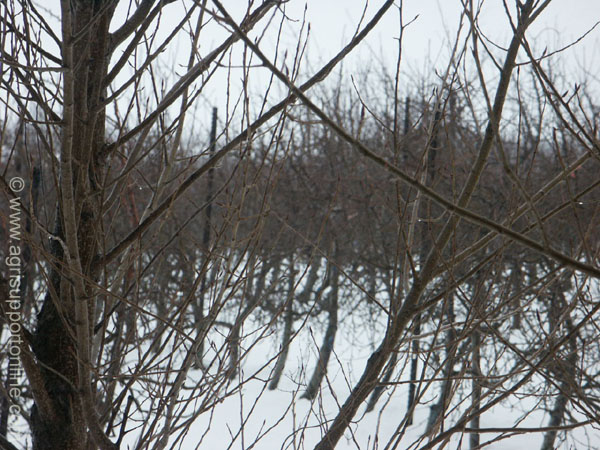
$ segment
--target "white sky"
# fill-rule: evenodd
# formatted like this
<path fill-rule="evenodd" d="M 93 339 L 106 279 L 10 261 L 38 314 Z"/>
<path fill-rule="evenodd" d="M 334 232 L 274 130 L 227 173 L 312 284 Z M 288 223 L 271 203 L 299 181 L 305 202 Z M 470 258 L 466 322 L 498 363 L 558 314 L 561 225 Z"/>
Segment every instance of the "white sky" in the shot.
<path fill-rule="evenodd" d="M 436 51 L 447 38 L 447 30 L 454 34 L 461 10 L 460 0 L 404 0 L 404 21 L 407 22 L 418 15 L 417 20 L 407 29 L 404 37 L 406 57 L 417 60 L 427 57 L 429 47 Z M 542 39 L 550 46 L 554 44 L 563 45 L 579 36 L 600 20 L 600 0 L 554 0 L 529 31 L 529 35 Z M 320 42 L 335 44 L 341 44 L 343 35 L 348 38 L 359 18 L 365 2 L 357 0 L 330 0 L 324 1 L 308 0 L 308 17 L 312 24 L 313 37 Z M 495 40 L 505 41 L 509 35 L 508 21 L 505 14 L 502 0 L 488 0 L 483 2 L 482 13 L 483 29 Z M 381 40 L 383 45 L 394 45 L 392 39 L 398 35 L 398 24 L 397 13 L 391 13 L 385 18 L 370 40 L 371 44 Z M 598 43 L 600 36 L 600 30 L 596 30 L 586 41 L 583 46 L 592 47 L 594 42 Z M 371 1 L 369 10 L 373 11 L 384 2 Z M 302 4 L 292 0 L 289 6 Z M 508 0 L 509 5 L 514 5 L 514 0 Z"/>
<path fill-rule="evenodd" d="M 290 0 L 285 6 L 286 14 L 297 23 L 285 23 L 281 48 L 288 49 L 288 61 L 293 57 L 305 7 L 311 27 L 302 80 L 312 74 L 344 45 L 353 36 L 366 3 L 368 5 L 364 23 L 370 19 L 384 1 L 342 0 Z M 447 65 L 450 46 L 454 40 L 460 17 L 461 7 L 460 0 L 403 0 L 403 22 L 409 22 L 418 15 L 415 21 L 405 29 L 403 40 L 403 55 L 402 70 L 420 74 L 432 71 L 432 66 L 442 71 Z M 553 0 L 551 4 L 527 33 L 535 50 L 540 53 L 546 48 L 553 51 L 571 43 L 600 21 L 600 0 Z M 344 81 L 350 83 L 349 75 L 356 74 L 366 67 L 376 67 L 383 62 L 391 73 L 396 62 L 399 17 L 397 8 L 392 8 L 372 34 L 344 63 Z M 571 82 L 582 81 L 584 72 L 594 75 L 600 72 L 600 25 L 581 42 L 556 59 L 559 63 L 555 70 L 566 72 Z M 483 2 L 480 24 L 483 31 L 494 44 L 505 47 L 512 33 L 501 0 L 488 0 Z M 210 110 L 209 105 L 216 105 L 223 112 L 227 79 L 222 75 L 211 82 L 211 87 L 203 92 L 200 109 Z M 224 39 L 225 31 L 217 26 L 208 29 L 201 40 L 201 54 L 205 54 Z M 182 64 L 187 60 L 187 37 L 181 37 L 176 57 L 171 56 L 168 67 L 176 67 L 175 60 Z M 229 0 L 223 3 L 237 19 L 247 6 L 247 1 Z M 269 75 L 265 69 L 256 69 L 252 75 L 254 81 L 251 86 L 260 89 Z M 183 10 L 175 4 L 167 5 L 164 23 Z M 274 40 L 274 34 L 261 40 L 261 47 L 268 54 Z M 241 72 L 228 81 L 235 86 L 241 77 Z M 277 31 L 278 23 L 272 23 L 270 28 Z M 510 7 L 514 9 L 514 0 L 507 0 Z M 182 75 L 183 67 L 174 71 Z M 280 100 L 276 94 L 272 101 Z M 496 56 L 502 55 L 496 50 Z"/>
<path fill-rule="evenodd" d="M 288 61 L 293 57 L 305 7 L 311 28 L 301 80 L 311 75 L 352 38 L 366 4 L 367 11 L 363 25 L 383 3 L 383 0 L 289 0 L 285 5 L 286 14 L 297 23 L 286 22 L 282 38 L 282 48 L 288 50 Z M 403 37 L 403 55 L 402 70 L 413 75 L 431 74 L 434 68 L 442 70 L 447 66 L 450 46 L 454 40 L 460 17 L 461 0 L 403 0 L 403 22 L 408 22 L 419 15 L 405 30 Z M 528 36 L 539 54 L 547 47 L 550 52 L 574 41 L 600 21 L 600 0 L 554 0 L 541 17 L 528 31 Z M 343 83 L 350 85 L 350 75 L 357 75 L 366 68 L 377 69 L 383 63 L 391 73 L 396 63 L 399 16 L 397 8 L 392 8 L 367 39 L 344 63 Z M 566 73 L 569 82 L 577 82 L 600 73 L 600 25 L 581 42 L 556 59 L 556 70 Z M 480 22 L 483 33 L 496 44 L 505 47 L 511 32 L 504 9 L 502 0 L 484 0 Z M 227 84 L 240 87 L 241 72 L 232 72 L 231 79 L 227 80 L 226 71 L 222 71 L 211 81 L 198 100 L 196 114 L 206 119 L 212 106 L 217 106 L 222 113 L 225 109 Z M 189 36 L 181 35 L 173 46 L 163 54 L 163 65 L 157 72 L 167 88 L 182 74 L 189 55 Z M 160 25 L 160 35 L 167 35 L 181 16 L 190 5 L 190 1 L 178 1 L 166 6 Z M 203 33 L 200 40 L 200 56 L 205 55 L 223 40 L 227 31 L 213 22 Z M 265 69 L 254 69 L 250 85 L 258 92 L 265 85 L 269 75 Z M 247 0 L 222 0 L 238 20 L 247 7 Z M 125 20 L 129 1 L 121 0 L 113 21 L 113 30 Z M 275 34 L 270 34 L 261 43 L 262 50 L 272 50 Z M 129 102 L 131 91 L 120 97 L 123 102 Z M 279 25 L 275 21 L 269 29 L 276 31 Z M 239 57 L 242 47 L 239 42 L 236 46 Z M 272 95 L 272 101 L 279 101 L 280 95 Z M 515 0 L 506 0 L 513 9 Z M 58 14 L 57 4 L 50 6 Z M 112 62 L 120 55 L 117 50 Z M 125 74 L 117 82 L 126 80 Z M 254 0 L 255 5 L 262 0 Z"/>

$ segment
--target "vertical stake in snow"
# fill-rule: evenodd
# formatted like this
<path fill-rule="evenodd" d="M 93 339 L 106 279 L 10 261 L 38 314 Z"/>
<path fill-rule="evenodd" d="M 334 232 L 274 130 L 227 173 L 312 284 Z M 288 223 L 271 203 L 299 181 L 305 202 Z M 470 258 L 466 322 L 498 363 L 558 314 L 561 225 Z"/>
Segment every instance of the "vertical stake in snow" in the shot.
<path fill-rule="evenodd" d="M 214 174 L 214 165 L 208 171 L 207 176 L 206 205 L 206 216 L 203 233 L 202 242 L 202 246 L 207 255 L 210 253 L 209 249 L 211 230 L 211 221 L 213 196 Z M 198 303 L 196 314 L 196 323 L 199 329 L 202 333 L 204 318 L 204 301 L 206 293 L 206 282 L 208 266 L 202 276 L 199 294 Z M 216 144 L 217 108 L 213 106 L 212 114 L 209 149 L 209 158 L 213 157 L 215 152 Z M 197 360 L 201 364 L 203 355 L 203 340 L 201 340 L 197 352 Z"/>

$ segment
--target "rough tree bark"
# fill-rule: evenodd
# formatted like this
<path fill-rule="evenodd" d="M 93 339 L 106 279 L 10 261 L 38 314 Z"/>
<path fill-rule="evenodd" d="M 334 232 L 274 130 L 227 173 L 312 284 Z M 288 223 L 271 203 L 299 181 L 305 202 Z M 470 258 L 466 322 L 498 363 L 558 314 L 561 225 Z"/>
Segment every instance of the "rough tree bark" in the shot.
<path fill-rule="evenodd" d="M 92 279 L 100 231 L 98 225 L 100 218 L 98 207 L 101 194 L 99 187 L 105 169 L 103 160 L 99 158 L 105 143 L 105 110 L 102 106 L 104 90 L 103 82 L 107 74 L 110 41 L 109 28 L 116 3 L 108 1 L 74 2 L 63 0 L 61 4 L 62 28 L 63 91 L 64 95 L 62 125 L 60 168 L 61 185 L 54 240 L 51 249 L 55 264 L 51 274 L 51 284 L 38 317 L 38 323 L 31 344 L 40 367 L 42 386 L 36 386 L 40 394 L 32 411 L 33 446 L 35 450 L 57 449 L 74 450 L 86 449 L 92 444 L 103 449 L 116 448 L 101 431 L 92 408 L 91 381 L 89 374 L 91 324 L 95 307 L 93 287 L 82 280 Z"/>

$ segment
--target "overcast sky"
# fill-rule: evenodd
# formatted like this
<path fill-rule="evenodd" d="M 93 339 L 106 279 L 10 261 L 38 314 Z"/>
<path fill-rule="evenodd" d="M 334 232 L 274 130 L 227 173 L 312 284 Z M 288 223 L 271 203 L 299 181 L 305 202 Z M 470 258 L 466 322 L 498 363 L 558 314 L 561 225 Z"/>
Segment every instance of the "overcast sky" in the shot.
<path fill-rule="evenodd" d="M 296 28 L 287 22 L 282 42 L 290 49 L 294 47 L 305 7 L 307 20 L 311 25 L 307 56 L 308 60 L 314 64 L 326 60 L 351 38 L 367 4 L 366 23 L 382 4 L 383 0 L 289 0 L 284 6 L 287 16 L 298 21 Z M 403 38 L 403 59 L 408 66 L 418 67 L 425 63 L 443 67 L 447 62 L 449 40 L 454 38 L 460 18 L 461 0 L 398 0 L 396 4 L 403 4 L 403 22 L 408 22 L 417 17 L 405 31 Z M 600 0 L 553 0 L 539 20 L 528 30 L 528 35 L 540 52 L 545 47 L 552 51 L 574 41 L 600 21 Z M 353 53 L 351 60 L 363 62 L 375 58 L 388 58 L 393 65 L 397 52 L 396 39 L 399 33 L 398 8 L 392 8 L 360 49 Z M 510 29 L 504 9 L 502 0 L 472 0 L 483 5 L 480 21 L 482 30 L 495 44 L 504 45 L 510 37 Z M 572 69 L 575 64 L 600 73 L 600 25 L 564 56 Z M 171 31 L 170 22 L 174 25 L 186 9 L 181 7 L 189 2 L 184 1 L 171 3 L 165 7 L 160 27 L 165 35 Z M 225 31 L 215 26 L 204 35 L 201 42 L 212 41 L 203 47 L 207 51 L 225 36 Z M 245 0 L 223 0 L 224 5 L 239 19 L 249 3 Z M 113 29 L 118 27 L 125 19 L 129 6 L 129 1 L 121 1 L 113 22 Z M 186 41 L 184 36 L 179 42 L 175 58 L 187 61 Z M 59 15 L 58 5 L 51 2 L 49 8 Z M 510 7 L 514 9 L 515 0 L 506 0 Z M 276 30 L 277 26 L 272 25 L 271 29 Z M 350 63 L 347 68 L 353 69 Z"/>
<path fill-rule="evenodd" d="M 461 10 L 460 0 L 404 0 L 403 5 L 404 22 L 408 22 L 418 15 L 417 19 L 407 28 L 404 36 L 405 56 L 412 60 L 435 56 L 436 52 L 448 37 L 448 32 L 452 35 L 456 32 Z M 580 36 L 585 31 L 593 27 L 596 22 L 600 21 L 600 0 L 553 0 L 540 19 L 529 31 L 529 35 L 537 37 L 549 45 L 564 45 Z M 312 24 L 313 37 L 320 43 L 341 44 L 344 38 L 349 37 L 362 12 L 365 2 L 358 0 L 328 0 L 324 1 L 308 0 L 307 5 L 308 17 Z M 483 3 L 481 18 L 482 27 L 491 39 L 496 40 L 501 44 L 508 39 L 510 30 L 502 0 L 488 0 Z M 398 36 L 398 13 L 390 13 L 369 41 L 374 46 L 378 41 L 387 46 L 393 43 L 393 38 Z M 579 46 L 592 48 L 599 43 L 600 30 L 596 30 Z M 382 1 L 369 1 L 369 11 L 373 11 L 383 3 Z M 291 1 L 288 8 L 296 11 L 302 2 Z M 512 7 L 514 0 L 506 2 Z M 428 54 L 429 49 L 433 50 L 433 55 Z"/>
<path fill-rule="evenodd" d="M 284 6 L 287 16 L 297 22 L 289 21 L 284 25 L 280 49 L 280 59 L 287 48 L 289 61 L 293 58 L 305 8 L 307 20 L 311 26 L 301 81 L 305 79 L 339 50 L 353 36 L 366 4 L 367 9 L 363 25 L 369 20 L 384 1 L 342 0 L 289 0 Z M 432 66 L 442 71 L 448 63 L 449 49 L 455 38 L 460 18 L 461 0 L 404 0 L 402 13 L 404 24 L 414 20 L 405 30 L 403 37 L 403 55 L 402 70 L 420 74 L 430 72 Z M 528 37 L 539 54 L 547 47 L 549 52 L 558 49 L 574 41 L 600 21 L 600 0 L 554 0 L 541 17 L 528 31 Z M 349 77 L 366 67 L 384 63 L 392 72 L 397 54 L 397 39 L 399 35 L 399 16 L 397 8 L 392 8 L 369 38 L 344 63 L 344 82 L 350 83 Z M 567 73 L 572 82 L 583 80 L 585 70 L 594 75 L 600 72 L 600 25 L 578 44 L 556 59 L 556 69 Z M 481 29 L 492 43 L 505 47 L 512 34 L 502 0 L 488 0 L 483 3 L 480 21 Z M 227 85 L 238 87 L 242 72 L 233 72 L 229 80 L 223 71 L 212 80 L 199 99 L 198 108 L 208 112 L 211 105 L 217 105 L 223 112 Z M 170 86 L 178 75 L 183 75 L 189 52 L 189 37 L 181 35 L 177 49 L 165 54 L 164 80 Z M 206 29 L 200 40 L 200 55 L 205 55 L 223 40 L 227 31 L 213 22 Z M 172 30 L 169 21 L 174 24 L 184 11 L 179 1 L 166 6 L 161 21 L 161 28 L 165 34 Z M 224 4 L 237 19 L 241 19 L 248 3 L 241 0 L 223 0 Z M 278 23 L 272 23 L 267 34 L 260 45 L 271 57 Z M 259 90 L 268 78 L 267 69 L 253 69 L 251 85 Z M 115 28 L 125 19 L 127 2 L 122 2 L 112 24 Z M 236 47 L 237 55 L 241 55 L 242 46 L 238 43 Z M 514 9 L 514 0 L 506 1 Z M 495 48 L 496 56 L 503 53 Z M 275 95 L 273 101 L 280 100 Z"/>
<path fill-rule="evenodd" d="M 403 0 L 403 21 L 407 23 L 416 18 L 406 29 L 403 38 L 403 67 L 417 70 L 433 65 L 437 68 L 444 68 L 448 61 L 450 43 L 454 40 L 460 19 L 461 6 L 459 0 Z M 290 0 L 284 8 L 289 17 L 298 20 L 298 27 L 282 37 L 289 47 L 293 48 L 305 6 L 307 19 L 311 25 L 307 54 L 309 66 L 316 67 L 319 62 L 324 62 L 352 37 L 366 4 L 368 5 L 365 21 L 369 20 L 384 1 L 340 0 L 310 0 L 306 1 Z M 551 4 L 527 33 L 539 53 L 546 47 L 551 51 L 562 47 L 574 41 L 600 21 L 600 0 L 553 0 Z M 397 53 L 396 39 L 399 34 L 399 16 L 397 8 L 393 8 L 363 46 L 353 54 L 345 69 L 351 72 L 359 69 L 366 63 L 387 59 L 387 63 L 393 66 Z M 576 72 L 583 68 L 592 72 L 600 72 L 600 26 L 560 58 L 565 62 L 565 70 Z M 480 22 L 483 33 L 496 44 L 506 47 L 511 31 L 502 0 L 488 0 L 482 3 Z M 230 0 L 225 3 L 230 8 L 247 3 L 237 0 Z M 507 0 L 512 9 L 515 0 Z"/>

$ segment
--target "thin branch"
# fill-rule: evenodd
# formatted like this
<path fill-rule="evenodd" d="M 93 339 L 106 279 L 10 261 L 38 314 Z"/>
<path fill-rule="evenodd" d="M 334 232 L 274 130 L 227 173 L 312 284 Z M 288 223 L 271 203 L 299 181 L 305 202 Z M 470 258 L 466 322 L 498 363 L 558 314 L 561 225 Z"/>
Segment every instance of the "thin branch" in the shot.
<path fill-rule="evenodd" d="M 272 107 L 237 136 L 224 146 L 201 167 L 194 172 L 169 196 L 134 230 L 118 244 L 95 263 L 98 268 L 103 267 L 117 257 L 139 238 L 143 232 L 151 226 L 192 184 L 213 167 L 226 155 L 243 142 L 251 137 L 252 133 L 270 120 L 298 98 L 295 93 L 290 93 L 287 97 Z M 342 61 L 369 33 L 377 24 L 383 16 L 384 12 L 392 6 L 394 0 L 388 0 L 368 24 L 350 42 L 313 76 L 306 82 L 295 90 L 304 92 L 323 80 L 328 76 L 338 63 Z"/>

